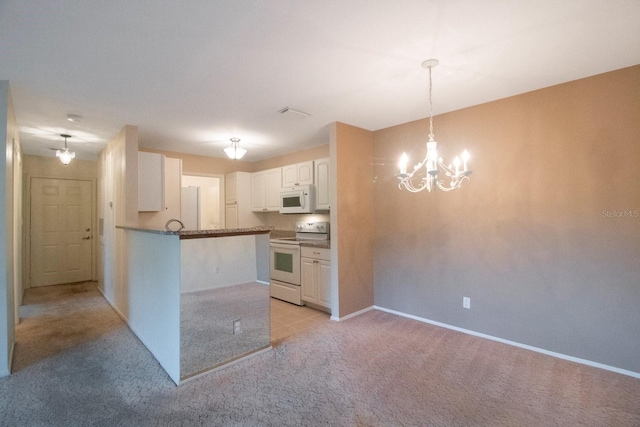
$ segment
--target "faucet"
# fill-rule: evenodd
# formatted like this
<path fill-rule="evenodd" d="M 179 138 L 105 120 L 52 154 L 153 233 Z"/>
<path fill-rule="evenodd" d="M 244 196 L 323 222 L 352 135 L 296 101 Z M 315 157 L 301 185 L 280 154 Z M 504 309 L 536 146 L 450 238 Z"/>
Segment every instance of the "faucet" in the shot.
<path fill-rule="evenodd" d="M 165 227 L 166 231 L 173 231 L 177 232 L 181 230 L 185 227 L 183 223 L 178 219 L 171 219 L 166 222 Z M 177 222 L 180 226 L 181 227 L 175 230 L 174 230 L 169 227 L 173 222 Z"/>

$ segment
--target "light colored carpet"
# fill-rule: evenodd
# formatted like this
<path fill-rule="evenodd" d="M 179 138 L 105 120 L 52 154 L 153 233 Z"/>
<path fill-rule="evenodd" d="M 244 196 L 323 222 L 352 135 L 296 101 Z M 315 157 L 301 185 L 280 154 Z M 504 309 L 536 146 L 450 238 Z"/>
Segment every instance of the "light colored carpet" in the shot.
<path fill-rule="evenodd" d="M 180 376 L 184 378 L 240 356 L 268 347 L 270 343 L 270 298 L 268 285 L 253 282 L 183 294 L 181 296 L 181 320 L 180 331 L 181 349 Z M 241 333 L 233 335 L 233 320 L 241 320 Z"/>
<path fill-rule="evenodd" d="M 84 338 L 79 330 L 78 344 L 49 352 L 46 340 L 29 345 L 28 324 L 38 320 L 31 317 L 19 326 L 15 366 L 19 368 L 12 376 L 0 379 L 0 425 L 43 425 L 158 426 L 174 425 L 253 426 L 501 426 L 565 426 L 569 425 L 608 426 L 640 426 L 640 380 L 558 359 L 410 320 L 379 311 L 372 311 L 341 323 L 327 322 L 283 340 L 273 350 L 176 387 L 132 333 L 121 323 Z M 86 327 L 118 323 L 116 314 L 106 315 L 107 304 L 95 290 L 67 294 L 66 300 L 50 303 L 65 306 L 41 322 L 38 328 L 65 329 L 69 326 L 65 316 L 89 304 L 96 309 L 97 317 L 86 321 Z M 27 348 L 33 352 L 44 352 L 41 357 L 24 354 Z"/>

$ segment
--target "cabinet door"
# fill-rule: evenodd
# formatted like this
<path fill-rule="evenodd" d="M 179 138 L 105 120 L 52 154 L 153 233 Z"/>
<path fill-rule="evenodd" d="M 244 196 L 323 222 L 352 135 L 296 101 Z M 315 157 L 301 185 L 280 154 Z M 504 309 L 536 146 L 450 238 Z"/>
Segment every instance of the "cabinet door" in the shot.
<path fill-rule="evenodd" d="M 316 274 L 316 266 L 317 260 L 306 258 L 301 258 L 301 299 L 313 303 L 317 303 Z"/>
<path fill-rule="evenodd" d="M 319 260 L 316 266 L 316 273 L 317 304 L 318 304 L 327 308 L 331 308 L 331 265 L 330 261 Z"/>
<path fill-rule="evenodd" d="M 316 161 L 315 164 L 316 199 L 316 210 L 329 210 L 330 208 L 329 176 L 329 158 L 324 158 Z"/>
<path fill-rule="evenodd" d="M 309 185 L 314 183 L 314 161 L 310 161 L 297 164 L 297 185 Z"/>
<path fill-rule="evenodd" d="M 163 208 L 166 220 L 163 223 L 172 218 L 180 218 L 181 212 L 181 196 L 182 164 L 182 160 L 173 158 L 165 158 L 165 183 L 164 200 L 165 204 Z"/>
<path fill-rule="evenodd" d="M 281 178 L 281 168 L 277 168 L 266 171 L 266 176 L 265 180 L 266 184 L 266 207 L 268 211 L 279 211 L 280 207 Z"/>
<path fill-rule="evenodd" d="M 230 229 L 234 228 L 238 228 L 238 204 L 230 204 L 225 206 L 225 228 Z"/>
<path fill-rule="evenodd" d="M 225 203 L 228 204 L 237 203 L 237 173 L 230 173 L 225 175 Z"/>
<path fill-rule="evenodd" d="M 251 177 L 251 207 L 252 211 L 257 212 L 262 212 L 267 210 L 266 201 L 266 174 L 262 171 L 253 173 Z"/>
<path fill-rule="evenodd" d="M 165 169 L 165 156 L 157 153 L 138 152 L 138 211 L 151 212 L 165 211 Z"/>
<path fill-rule="evenodd" d="M 295 163 L 294 165 L 290 165 L 282 167 L 282 187 L 289 187 L 297 185 L 298 174 L 297 171 L 297 166 Z"/>

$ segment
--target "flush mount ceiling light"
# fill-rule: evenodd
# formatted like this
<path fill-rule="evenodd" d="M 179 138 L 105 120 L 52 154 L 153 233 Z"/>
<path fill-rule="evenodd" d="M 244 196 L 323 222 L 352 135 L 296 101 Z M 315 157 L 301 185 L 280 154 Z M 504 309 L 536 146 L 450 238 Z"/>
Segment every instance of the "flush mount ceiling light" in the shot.
<path fill-rule="evenodd" d="M 429 75 L 429 111 L 430 115 L 429 120 L 430 126 L 428 138 L 426 145 L 427 152 L 425 158 L 419 163 L 415 165 L 411 173 L 407 173 L 407 166 L 409 159 L 406 153 L 402 154 L 399 164 L 400 171 L 396 176 L 400 179 L 399 186 L 400 189 L 405 188 L 411 192 L 419 192 L 424 190 L 431 191 L 436 188 L 445 191 L 449 191 L 460 188 L 463 182 L 468 180 L 471 173 L 468 169 L 469 154 L 465 149 L 460 157 L 455 158 L 453 164 L 444 164 L 442 157 L 438 157 L 437 148 L 437 143 L 434 138 L 433 127 L 432 88 L 432 68 L 438 65 L 438 60 L 434 59 L 430 59 L 422 62 L 422 67 L 428 69 Z M 439 168 L 443 170 L 449 179 L 448 185 L 445 185 L 444 181 L 438 179 Z M 413 180 L 418 178 L 416 175 L 422 176 L 421 181 L 415 185 Z"/>
<path fill-rule="evenodd" d="M 65 146 L 64 150 L 56 150 L 56 155 L 65 166 L 69 164 L 74 157 L 75 159 L 75 154 L 74 152 L 70 152 L 67 146 L 67 138 L 68 138 L 72 137 L 70 136 L 72 135 L 64 134 L 59 135 L 64 138 Z"/>
<path fill-rule="evenodd" d="M 247 151 L 239 146 L 240 138 L 230 138 L 231 145 L 223 150 L 227 155 L 231 159 L 235 160 L 240 159 L 245 155 Z"/>

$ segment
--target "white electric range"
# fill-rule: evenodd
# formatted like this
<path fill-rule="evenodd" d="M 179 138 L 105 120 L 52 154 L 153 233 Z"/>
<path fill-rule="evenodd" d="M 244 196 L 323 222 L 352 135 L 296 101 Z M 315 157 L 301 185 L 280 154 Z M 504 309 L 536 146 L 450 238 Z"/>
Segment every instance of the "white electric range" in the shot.
<path fill-rule="evenodd" d="M 295 237 L 274 238 L 270 240 L 270 296 L 276 298 L 298 305 L 305 305 L 301 299 L 300 252 L 300 243 L 312 241 L 316 242 L 329 239 L 329 222 L 323 221 L 314 222 L 298 221 L 296 224 L 296 233 Z"/>

